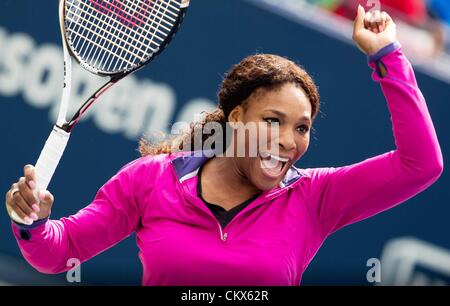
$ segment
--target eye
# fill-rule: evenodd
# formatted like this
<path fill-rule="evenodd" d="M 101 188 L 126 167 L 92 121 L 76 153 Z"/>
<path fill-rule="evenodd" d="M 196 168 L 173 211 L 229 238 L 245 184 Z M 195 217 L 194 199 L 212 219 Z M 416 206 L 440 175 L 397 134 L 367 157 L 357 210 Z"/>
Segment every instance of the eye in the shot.
<path fill-rule="evenodd" d="M 280 123 L 280 120 L 276 118 L 270 117 L 266 118 L 263 118 L 263 120 L 271 125 L 278 124 Z"/>
<path fill-rule="evenodd" d="M 297 130 L 298 131 L 303 134 L 305 134 L 309 131 L 309 127 L 306 125 L 302 125 L 298 127 Z"/>

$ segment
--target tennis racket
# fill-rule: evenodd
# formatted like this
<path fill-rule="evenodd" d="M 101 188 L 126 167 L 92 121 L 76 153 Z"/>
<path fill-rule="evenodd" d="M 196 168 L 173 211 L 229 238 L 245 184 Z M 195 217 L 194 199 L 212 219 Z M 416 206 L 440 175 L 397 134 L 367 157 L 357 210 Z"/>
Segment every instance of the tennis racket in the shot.
<path fill-rule="evenodd" d="M 60 0 L 59 7 L 60 26 L 63 45 L 64 69 L 64 86 L 57 120 L 41 152 L 35 167 L 36 181 L 35 198 L 39 202 L 38 191 L 47 189 L 56 168 L 65 149 L 72 130 L 89 107 L 105 92 L 120 80 L 149 63 L 164 50 L 178 30 L 182 22 L 189 4 L 189 0 Z M 66 120 L 71 88 L 71 69 L 72 57 L 87 71 L 105 78 L 105 83 L 84 102 L 70 119 Z M 13 211 L 11 217 L 16 222 L 28 224 Z"/>

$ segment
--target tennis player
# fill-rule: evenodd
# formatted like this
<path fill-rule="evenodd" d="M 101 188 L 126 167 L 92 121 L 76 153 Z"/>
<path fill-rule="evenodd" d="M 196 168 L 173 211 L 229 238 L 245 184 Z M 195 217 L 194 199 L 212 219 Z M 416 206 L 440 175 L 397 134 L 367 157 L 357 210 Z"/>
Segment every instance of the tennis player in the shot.
<path fill-rule="evenodd" d="M 377 214 L 407 200 L 425 189 L 438 179 L 443 170 L 443 157 L 426 103 L 418 87 L 413 70 L 396 39 L 396 26 L 388 13 L 377 11 L 368 14 L 360 6 L 354 25 L 353 38 L 357 45 L 368 57 L 373 79 L 381 84 L 391 116 L 396 149 L 348 166 L 300 169 L 293 166 L 308 149 L 312 124 L 319 108 L 319 97 L 316 87 L 308 73 L 288 59 L 274 55 L 259 54 L 248 57 L 232 68 L 226 76 L 219 92 L 219 108 L 206 116 L 205 122 L 264 122 L 279 129 L 276 147 L 279 153 L 260 151 L 257 156 L 229 157 L 195 155 L 187 151 L 172 153 L 166 143 L 152 145 L 141 143 L 142 157 L 126 165 L 100 189 L 92 203 L 74 215 L 56 220 L 49 219 L 53 196 L 47 191 L 41 191 L 39 205 L 31 194 L 36 185 L 32 166 L 25 166 L 24 175 L 5 195 L 8 214 L 15 211 L 20 217 L 35 221 L 31 226 L 12 222 L 12 229 L 23 255 L 32 266 L 44 273 L 60 273 L 69 269 L 66 264 L 71 257 L 83 262 L 104 251 L 136 231 L 143 269 L 143 285 L 299 285 L 304 271 L 326 238 L 342 227 Z M 246 137 L 232 139 L 247 148 Z"/>

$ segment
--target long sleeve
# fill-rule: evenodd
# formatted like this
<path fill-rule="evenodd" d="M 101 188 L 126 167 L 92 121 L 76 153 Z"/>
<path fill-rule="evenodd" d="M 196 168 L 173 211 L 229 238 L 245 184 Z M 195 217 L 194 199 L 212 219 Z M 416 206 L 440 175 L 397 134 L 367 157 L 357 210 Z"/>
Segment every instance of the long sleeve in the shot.
<path fill-rule="evenodd" d="M 404 55 L 399 44 L 394 43 L 381 50 L 378 54 L 369 59 L 369 65 L 373 70 L 373 79 L 379 82 L 386 99 L 391 118 L 396 149 L 351 165 L 336 167 L 309 169 L 312 180 L 310 194 L 311 194 L 310 209 L 311 216 L 323 238 L 346 225 L 369 217 L 390 208 L 407 200 L 425 189 L 438 179 L 443 170 L 443 159 L 435 130 L 425 100 L 418 87 L 411 64 Z"/>
<path fill-rule="evenodd" d="M 67 266 L 67 262 L 71 257 L 83 262 L 112 246 L 133 233 L 138 227 L 140 220 L 139 198 L 141 193 L 142 186 L 147 185 L 145 171 L 143 170 L 144 158 L 140 158 L 124 167 L 103 186 L 99 190 L 93 202 L 72 216 L 58 220 L 45 220 L 27 227 L 13 223 L 12 228 L 22 254 L 29 263 L 40 272 L 47 273 L 60 273 L 72 268 Z"/>

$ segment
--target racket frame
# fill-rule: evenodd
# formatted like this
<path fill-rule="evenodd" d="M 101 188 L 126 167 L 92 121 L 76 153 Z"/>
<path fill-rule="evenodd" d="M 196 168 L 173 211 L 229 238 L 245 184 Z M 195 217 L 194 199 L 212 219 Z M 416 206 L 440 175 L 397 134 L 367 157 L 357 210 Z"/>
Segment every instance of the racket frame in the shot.
<path fill-rule="evenodd" d="M 111 73 L 101 72 L 87 64 L 71 49 L 64 22 L 65 12 L 66 7 L 65 4 L 66 0 L 60 0 L 60 25 L 63 43 L 63 49 L 67 50 L 69 55 L 68 63 L 73 58 L 85 69 L 94 74 L 104 77 L 109 77 L 110 79 L 89 97 L 82 105 L 69 121 L 60 122 L 56 125 L 65 131 L 70 133 L 73 127 L 78 121 L 83 113 L 104 93 L 113 85 L 130 74 L 135 72 L 150 63 L 160 55 L 170 43 L 181 26 L 190 3 L 190 0 L 182 0 L 180 4 L 180 12 L 170 32 L 168 33 L 167 38 L 147 60 L 132 68 L 121 72 Z M 60 108 L 60 113 L 57 118 L 64 117 L 65 118 L 67 111 L 67 107 L 64 109 Z M 66 63 L 66 56 L 64 56 L 64 60 Z M 70 62 L 67 67 L 71 67 Z"/>
<path fill-rule="evenodd" d="M 65 4 L 66 0 L 59 0 L 59 10 L 60 28 L 63 48 L 64 70 L 63 87 L 60 105 L 57 120 L 41 152 L 35 167 L 36 181 L 36 187 L 33 193 L 37 203 L 40 203 L 39 194 L 40 190 L 46 190 L 57 167 L 66 147 L 71 131 L 86 110 L 103 94 L 116 83 L 130 74 L 140 69 L 151 62 L 160 55 L 172 40 L 179 29 L 183 21 L 190 2 L 189 0 L 181 0 L 180 12 L 171 31 L 168 33 L 167 38 L 151 56 L 147 60 L 132 68 L 118 73 L 108 73 L 100 72 L 83 62 L 71 48 L 67 36 L 65 28 Z M 66 117 L 71 93 L 72 61 L 73 57 L 83 68 L 92 73 L 104 77 L 109 77 L 109 80 L 101 86 L 87 99 L 68 122 Z M 15 211 L 12 211 L 10 216 L 15 222 L 30 225 L 34 222 L 29 223 L 19 217 Z"/>

